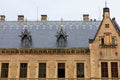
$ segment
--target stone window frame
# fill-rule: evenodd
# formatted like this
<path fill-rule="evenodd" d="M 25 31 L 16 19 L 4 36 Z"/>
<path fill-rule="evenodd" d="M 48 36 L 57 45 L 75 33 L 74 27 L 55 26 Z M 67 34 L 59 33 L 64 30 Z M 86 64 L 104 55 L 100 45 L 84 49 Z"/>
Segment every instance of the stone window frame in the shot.
<path fill-rule="evenodd" d="M 101 62 L 101 77 L 104 78 L 108 78 L 109 76 L 109 71 L 108 73 L 109 69 L 108 71 L 108 62 Z M 102 64 L 107 66 L 107 67 L 103 66 L 102 65 Z M 102 72 L 103 71 L 105 72 Z"/>
<path fill-rule="evenodd" d="M 66 77 L 66 66 L 65 62 L 58 62 L 57 65 L 57 77 L 60 78 L 64 78 Z M 59 74 L 58 70 L 60 69 L 59 63 L 60 64 L 64 64 L 64 69 L 63 67 L 64 71 L 64 76 L 62 76 L 60 77 Z"/>
<path fill-rule="evenodd" d="M 74 63 L 75 67 L 75 71 L 74 74 L 76 79 L 77 77 L 77 63 L 84 63 L 84 77 L 85 79 L 87 75 L 85 75 L 89 72 L 87 71 L 88 67 L 86 63 L 86 60 L 75 60 L 75 65 Z"/>
<path fill-rule="evenodd" d="M 120 61 L 118 60 L 114 61 L 116 60 L 107 59 L 109 60 L 100 60 L 98 65 L 100 74 L 101 77 L 106 79 L 109 78 L 119 78 L 119 76 L 120 72 L 119 74 L 120 66 Z M 101 62 L 107 62 L 108 64 L 108 77 L 102 77 L 101 72 Z M 118 70 L 118 77 L 112 77 L 111 64 L 113 62 L 117 62 Z"/>
<path fill-rule="evenodd" d="M 46 78 L 47 74 L 47 63 L 45 62 L 39 62 L 38 65 L 38 78 Z M 45 76 L 40 76 L 40 64 L 45 64 Z"/>
<path fill-rule="evenodd" d="M 22 78 L 27 78 L 28 74 L 28 67 L 28 63 L 23 62 L 21 63 L 20 62 L 20 66 L 19 71 L 20 69 L 19 73 L 19 77 Z M 23 77 L 21 74 L 21 70 L 24 70 L 25 68 L 26 72 L 25 70 L 26 73 Z M 27 64 L 26 65 L 27 67 L 23 68 L 21 68 L 21 64 Z"/>
<path fill-rule="evenodd" d="M 104 36 L 100 36 L 99 39 L 99 43 L 100 45 L 104 45 L 105 44 L 105 41 Z M 104 42 L 102 42 L 102 38 L 104 41 Z"/>
<path fill-rule="evenodd" d="M 107 45 L 116 46 L 117 44 L 117 37 L 116 36 L 112 36 L 112 33 L 108 32 L 106 32 L 105 34 L 104 32 L 104 36 L 99 36 L 99 43 L 102 47 L 102 45 Z M 107 42 L 107 36 L 109 36 L 109 40 L 108 41 L 110 42 Z M 112 39 L 113 37 L 115 41 L 114 40 L 114 44 L 113 45 Z M 102 40 L 102 37 L 104 40 L 103 44 L 101 38 Z"/>
<path fill-rule="evenodd" d="M 82 63 L 83 62 L 78 63 L 80 62 L 76 63 L 76 77 L 79 78 L 84 78 L 85 76 L 85 66 L 84 62 Z M 77 71 L 78 67 L 77 69 L 77 64 L 83 64 L 83 68 L 84 66 L 83 70 L 84 72 L 83 71 L 83 76 L 79 77 L 77 75 Z"/>
<path fill-rule="evenodd" d="M 1 63 L 1 78 L 8 78 L 9 74 L 9 70 L 10 66 L 9 62 L 5 62 Z M 3 64 L 7 64 L 8 67 L 6 68 L 7 67 L 3 68 L 2 64 L 3 66 Z M 7 73 L 6 74 L 6 72 L 7 72 Z"/>
<path fill-rule="evenodd" d="M 67 67 L 68 67 L 66 62 L 68 61 L 65 60 L 56 60 L 56 76 L 58 79 L 58 63 L 65 63 L 65 77 L 63 78 L 66 78 L 68 73 L 67 72 Z"/>
<path fill-rule="evenodd" d="M 117 37 L 115 36 L 111 36 L 111 44 L 113 45 L 117 45 Z M 114 40 L 114 44 L 112 40 L 114 37 L 115 42 Z"/>
<path fill-rule="evenodd" d="M 117 74 L 119 74 L 118 67 L 119 69 L 118 62 L 112 62 L 110 63 L 111 67 L 111 77 L 114 78 L 118 78 L 119 75 Z M 116 63 L 117 65 L 118 66 L 113 66 L 112 63 Z M 117 70 L 114 69 L 118 68 L 117 69 Z"/>

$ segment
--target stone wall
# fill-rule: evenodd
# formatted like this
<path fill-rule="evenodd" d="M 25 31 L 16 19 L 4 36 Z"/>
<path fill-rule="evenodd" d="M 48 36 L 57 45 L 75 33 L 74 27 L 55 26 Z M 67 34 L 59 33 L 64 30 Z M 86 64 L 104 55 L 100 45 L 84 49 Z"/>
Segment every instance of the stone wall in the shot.
<path fill-rule="evenodd" d="M 84 63 L 85 67 L 85 78 L 90 78 L 90 62 L 89 62 L 90 60 L 89 51 L 87 51 L 87 49 L 82 50 L 80 49 L 71 49 L 67 50 L 69 49 L 64 50 L 64 49 L 59 52 L 58 52 L 59 50 L 43 49 L 36 49 L 38 50 L 33 49 L 32 50 L 37 52 L 38 51 L 38 53 L 34 54 L 35 53 L 29 53 L 26 51 L 30 49 L 26 49 L 18 50 L 18 52 L 16 53 L 13 51 L 17 49 L 1 49 L 0 52 L 1 52 L 0 55 L 0 63 L 9 63 L 10 67 L 9 65 L 9 78 L 19 78 L 20 70 L 20 63 L 28 63 L 28 71 L 27 78 L 38 78 L 38 64 L 41 63 L 46 63 L 46 65 L 47 73 L 46 78 L 57 78 L 57 63 L 65 63 L 65 78 L 76 78 L 77 74 L 76 76 L 76 63 Z M 42 50 L 42 53 L 39 53 L 39 50 L 41 52 Z M 10 52 L 11 52 L 12 50 L 12 53 L 7 53 Z M 53 54 L 52 51 L 55 51 Z M 62 51 L 65 51 L 63 54 Z M 70 52 L 72 51 L 74 50 L 74 52 Z M 20 53 L 20 51 L 22 52 L 24 53 Z M 46 50 L 48 51 L 46 52 L 45 50 Z M 1 64 L 0 66 L 1 68 Z M 48 52 L 50 53 L 47 53 Z"/>

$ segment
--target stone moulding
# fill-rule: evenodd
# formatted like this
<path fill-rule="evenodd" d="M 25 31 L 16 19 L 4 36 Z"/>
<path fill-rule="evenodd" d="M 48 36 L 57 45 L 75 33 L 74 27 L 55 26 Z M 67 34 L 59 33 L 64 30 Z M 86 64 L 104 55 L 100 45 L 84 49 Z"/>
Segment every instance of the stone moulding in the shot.
<path fill-rule="evenodd" d="M 78 48 L 74 49 L 73 48 L 69 49 L 32 49 L 28 48 L 24 49 L 14 49 L 10 48 L 12 49 L 0 49 L 0 55 L 43 55 L 41 54 L 48 55 L 68 55 L 72 54 L 70 55 L 75 54 L 73 55 L 78 54 L 89 55 L 90 54 L 90 50 L 87 48 L 82 49 Z"/>

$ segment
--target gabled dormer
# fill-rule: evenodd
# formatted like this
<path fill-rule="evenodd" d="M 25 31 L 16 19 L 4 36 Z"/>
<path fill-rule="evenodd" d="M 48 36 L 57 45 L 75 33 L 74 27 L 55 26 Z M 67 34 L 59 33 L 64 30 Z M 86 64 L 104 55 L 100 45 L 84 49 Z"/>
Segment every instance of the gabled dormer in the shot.
<path fill-rule="evenodd" d="M 61 19 L 60 27 L 60 31 L 56 33 L 58 34 L 56 36 L 57 40 L 56 38 L 57 44 L 57 46 L 60 47 L 66 47 L 67 42 L 67 38 L 68 34 L 67 36 L 66 32 L 63 31 L 63 19 Z"/>
<path fill-rule="evenodd" d="M 95 43 L 99 45 L 97 46 L 104 47 L 116 47 L 118 43 L 117 43 L 119 35 L 120 35 L 120 30 L 118 25 L 116 21 L 115 22 L 115 18 L 111 19 L 110 16 L 110 12 L 108 7 L 104 7 L 106 8 L 103 8 L 103 20 L 102 20 L 100 25 L 98 29 L 94 38 L 95 39 L 90 39 L 90 43 Z"/>
<path fill-rule="evenodd" d="M 30 48 L 32 44 L 32 37 L 30 33 L 30 31 L 29 33 L 27 29 L 24 29 L 24 31 L 20 33 L 22 34 L 18 36 L 21 37 L 21 47 L 24 48 Z"/>

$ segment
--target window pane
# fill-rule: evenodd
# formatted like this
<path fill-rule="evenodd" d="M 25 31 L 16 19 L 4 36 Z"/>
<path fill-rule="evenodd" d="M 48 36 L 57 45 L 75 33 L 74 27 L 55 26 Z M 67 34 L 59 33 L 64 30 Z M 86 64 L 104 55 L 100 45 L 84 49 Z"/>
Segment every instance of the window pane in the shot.
<path fill-rule="evenodd" d="M 101 45 L 104 45 L 104 38 L 101 38 Z"/>
<path fill-rule="evenodd" d="M 115 45 L 115 38 L 112 38 L 112 45 Z"/>
<path fill-rule="evenodd" d="M 117 62 L 111 62 L 111 71 L 112 77 L 118 77 L 118 66 Z"/>
<path fill-rule="evenodd" d="M 110 45 L 110 34 L 106 34 L 106 44 L 109 45 Z"/>
<path fill-rule="evenodd" d="M 1 72 L 1 78 L 8 78 L 8 73 L 9 63 L 2 63 Z"/>
<path fill-rule="evenodd" d="M 83 78 L 84 76 L 84 63 L 77 63 L 77 78 Z"/>
<path fill-rule="evenodd" d="M 45 78 L 46 76 L 46 63 L 39 63 L 39 78 Z"/>
<path fill-rule="evenodd" d="M 20 78 L 26 78 L 27 76 L 27 63 L 21 63 L 20 66 Z"/>
<path fill-rule="evenodd" d="M 58 78 L 65 78 L 65 63 L 58 63 Z"/>
<path fill-rule="evenodd" d="M 101 76 L 104 77 L 108 77 L 108 63 L 106 62 L 101 62 Z"/>

